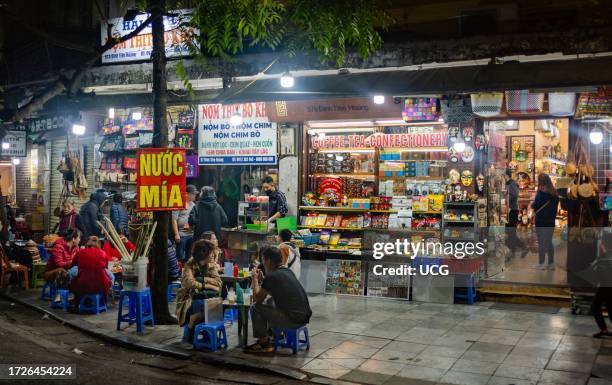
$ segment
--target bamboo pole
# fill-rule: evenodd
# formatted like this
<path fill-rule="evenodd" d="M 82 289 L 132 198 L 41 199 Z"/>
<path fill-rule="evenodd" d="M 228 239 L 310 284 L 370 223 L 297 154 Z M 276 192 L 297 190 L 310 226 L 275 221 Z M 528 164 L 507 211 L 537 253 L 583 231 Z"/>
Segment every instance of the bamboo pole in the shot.
<path fill-rule="evenodd" d="M 110 234 L 114 237 L 117 242 L 119 246 L 124 252 L 124 253 L 129 255 L 129 253 L 125 245 L 121 239 L 114 226 L 108 217 L 104 217 L 104 221 L 105 220 L 108 227 L 108 230 Z"/>
<path fill-rule="evenodd" d="M 144 258 L 148 257 L 149 247 L 150 245 L 157 226 L 157 222 L 154 222 L 152 229 L 149 235 L 148 241 L 147 241 L 145 249 L 143 255 Z"/>
<path fill-rule="evenodd" d="M 124 253 L 122 249 L 118 246 L 113 238 L 105 228 L 101 222 L 97 221 L 97 222 L 100 227 L 102 231 L 113 245 L 121 255 L 123 259 L 127 261 L 131 261 L 131 257 L 129 253 Z"/>

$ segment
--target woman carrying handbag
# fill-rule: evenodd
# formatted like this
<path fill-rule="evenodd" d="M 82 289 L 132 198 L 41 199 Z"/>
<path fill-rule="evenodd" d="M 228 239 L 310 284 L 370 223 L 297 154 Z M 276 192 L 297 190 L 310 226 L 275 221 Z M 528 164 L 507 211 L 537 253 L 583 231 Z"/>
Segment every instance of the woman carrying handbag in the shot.
<path fill-rule="evenodd" d="M 537 193 L 531 206 L 535 213 L 535 224 L 538 243 L 539 263 L 534 267 L 537 269 L 548 269 L 555 270 L 554 259 L 554 247 L 552 241 L 553 234 L 555 226 L 555 222 L 559 200 L 558 194 L 550 178 L 547 174 L 538 174 L 538 180 Z M 546 256 L 548 253 L 548 262 L 546 265 Z"/>

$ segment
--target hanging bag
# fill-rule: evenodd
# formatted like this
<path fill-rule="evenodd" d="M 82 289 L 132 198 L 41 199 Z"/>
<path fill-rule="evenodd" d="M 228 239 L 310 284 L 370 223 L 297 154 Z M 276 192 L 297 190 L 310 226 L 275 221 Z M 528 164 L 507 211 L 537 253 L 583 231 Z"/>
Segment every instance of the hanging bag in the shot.
<path fill-rule="evenodd" d="M 574 115 L 576 106 L 576 94 L 571 92 L 552 92 L 548 94 L 548 101 L 549 113 L 553 116 L 570 116 Z"/>
<path fill-rule="evenodd" d="M 498 115 L 501 113 L 502 106 L 504 94 L 501 92 L 486 92 L 482 93 L 470 94 L 472 108 L 472 112 L 477 115 L 483 117 L 490 117 Z"/>
<path fill-rule="evenodd" d="M 441 108 L 441 113 L 445 123 L 450 124 L 461 124 L 470 123 L 472 120 L 472 109 L 471 100 L 465 96 L 459 95 L 452 95 L 440 102 Z"/>
<path fill-rule="evenodd" d="M 544 101 L 544 93 L 532 93 L 526 90 L 505 91 L 506 103 L 506 109 L 508 113 L 535 113 L 543 111 Z"/>

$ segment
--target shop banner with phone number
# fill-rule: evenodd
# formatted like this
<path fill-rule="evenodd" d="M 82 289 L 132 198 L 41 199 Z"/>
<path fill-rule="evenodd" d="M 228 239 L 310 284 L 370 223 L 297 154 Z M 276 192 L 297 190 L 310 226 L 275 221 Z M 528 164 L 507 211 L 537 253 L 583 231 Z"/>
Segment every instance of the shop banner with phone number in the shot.
<path fill-rule="evenodd" d="M 137 151 L 137 211 L 164 211 L 185 209 L 186 205 L 186 177 L 187 169 L 185 149 L 169 148 L 146 148 Z"/>
<path fill-rule="evenodd" d="M 199 116 L 199 145 L 198 156 L 200 165 L 245 165 L 249 164 L 272 165 L 277 164 L 277 124 L 269 121 L 266 112 L 266 103 L 262 102 L 229 105 L 215 104 L 207 104 L 198 106 Z M 237 126 L 230 123 L 231 117 L 236 111 L 242 116 L 242 123 Z"/>

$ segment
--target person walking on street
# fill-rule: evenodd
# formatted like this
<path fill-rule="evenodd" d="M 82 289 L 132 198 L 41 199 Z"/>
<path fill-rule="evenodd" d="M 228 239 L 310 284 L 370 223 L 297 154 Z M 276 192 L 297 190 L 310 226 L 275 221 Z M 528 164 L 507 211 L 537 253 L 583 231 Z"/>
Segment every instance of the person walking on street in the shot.
<path fill-rule="evenodd" d="M 189 224 L 193 229 L 193 239 L 199 240 L 203 232 L 208 231 L 213 231 L 217 239 L 221 241 L 221 228 L 227 225 L 228 221 L 225 212 L 216 199 L 216 195 L 214 189 L 209 186 L 204 186 L 201 190 L 201 196 L 197 203 L 192 210 L 189 216 Z"/>
<path fill-rule="evenodd" d="M 126 209 L 122 203 L 123 199 L 121 193 L 117 193 L 113 195 L 113 203 L 110 208 L 110 218 L 111 222 L 115 228 L 118 233 L 127 236 L 129 235 L 128 228 L 129 217 Z"/>
<path fill-rule="evenodd" d="M 268 222 L 275 222 L 277 218 L 285 217 L 288 212 L 288 208 L 286 199 L 285 194 L 279 191 L 274 180 L 271 176 L 266 176 L 263 181 L 262 188 L 263 190 L 269 198 L 269 215 Z"/>
<path fill-rule="evenodd" d="M 506 245 L 511 250 L 513 257 L 517 250 L 521 250 L 521 258 L 524 258 L 529 251 L 523 241 L 518 238 L 517 233 L 517 229 L 519 210 L 518 202 L 519 194 L 519 187 L 516 181 L 512 179 L 512 169 L 507 169 L 504 175 L 508 196 L 508 220 L 506 226 Z"/>
<path fill-rule="evenodd" d="M 186 206 L 184 210 L 174 211 L 172 214 L 172 228 L 174 236 L 174 241 L 176 245 L 176 251 L 178 259 L 183 263 L 191 257 L 191 248 L 194 232 L 189 223 L 189 216 L 195 204 L 194 202 L 197 197 L 197 188 L 193 185 L 187 185 L 186 190 Z"/>
<path fill-rule="evenodd" d="M 531 207 L 535 212 L 535 224 L 538 243 L 539 262 L 536 266 L 537 269 L 555 269 L 554 260 L 554 247 L 552 241 L 553 234 L 555 226 L 555 222 L 559 201 L 558 193 L 554 187 L 550 178 L 547 174 L 538 174 L 538 180 L 537 193 Z M 548 264 L 546 264 L 546 256 L 548 253 Z"/>

